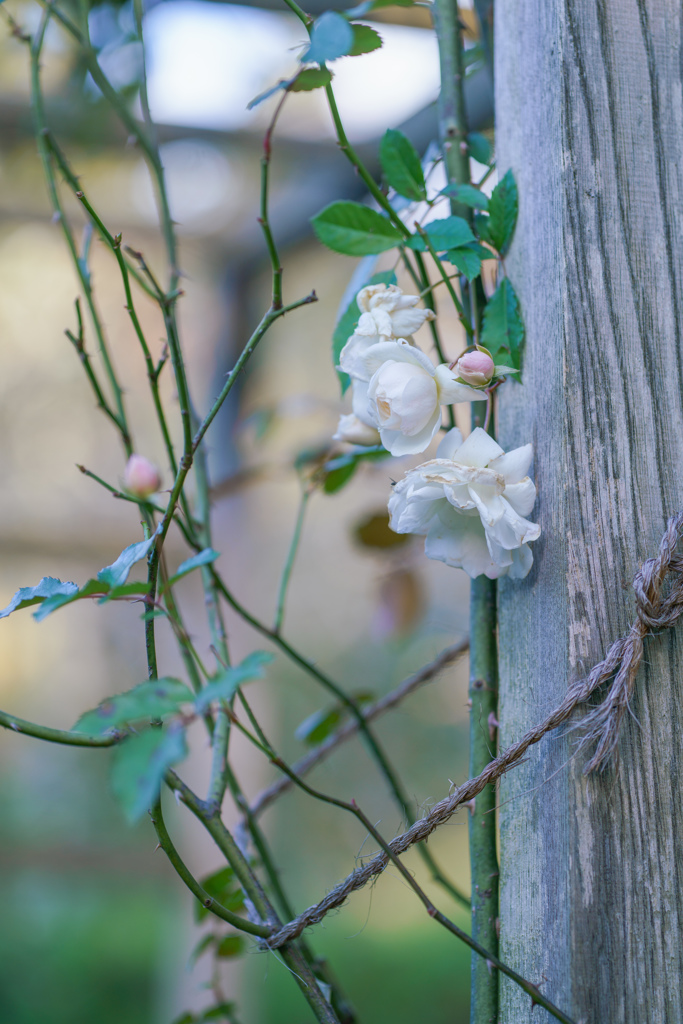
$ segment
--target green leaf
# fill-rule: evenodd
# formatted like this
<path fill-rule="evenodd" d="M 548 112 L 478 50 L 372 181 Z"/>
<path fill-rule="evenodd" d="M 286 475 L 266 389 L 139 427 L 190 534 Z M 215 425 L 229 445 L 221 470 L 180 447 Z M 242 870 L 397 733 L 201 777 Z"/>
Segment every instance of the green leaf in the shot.
<path fill-rule="evenodd" d="M 158 797 L 163 777 L 168 768 L 185 758 L 187 751 L 184 728 L 174 726 L 167 729 L 153 728 L 126 739 L 114 749 L 111 781 L 114 794 L 119 801 L 129 822 L 134 823 L 152 806 Z"/>
<path fill-rule="evenodd" d="M 216 900 L 227 909 L 237 912 L 244 907 L 244 896 L 235 878 L 232 868 L 226 866 L 213 873 L 200 881 L 201 886 L 207 894 Z M 198 899 L 194 905 L 195 920 L 199 923 L 207 917 L 209 911 Z"/>
<path fill-rule="evenodd" d="M 236 1008 L 234 1003 L 230 1002 L 222 1002 L 202 1012 L 196 1024 L 208 1024 L 215 1021 L 230 1021 L 234 1014 Z"/>
<path fill-rule="evenodd" d="M 43 577 L 35 587 L 20 588 L 14 595 L 11 601 L 4 609 L 0 610 L 0 618 L 8 617 L 12 612 L 43 602 L 47 598 L 55 596 L 70 596 L 78 592 L 78 585 L 72 582 L 63 582 L 58 579 L 50 577 Z"/>
<path fill-rule="evenodd" d="M 426 187 L 419 155 L 408 138 L 398 130 L 388 129 L 382 139 L 380 145 L 380 160 L 386 181 L 398 194 L 417 201 L 426 199 Z"/>
<path fill-rule="evenodd" d="M 361 461 L 369 459 L 374 459 L 387 457 L 389 453 L 382 446 L 377 447 L 358 447 L 334 459 L 328 461 L 323 467 L 325 474 L 323 486 L 324 493 L 333 494 L 340 490 L 352 477 Z"/>
<path fill-rule="evenodd" d="M 170 677 L 146 681 L 126 692 L 107 698 L 94 709 L 83 714 L 73 727 L 73 731 L 95 736 L 120 728 L 125 725 L 147 719 L 157 719 L 176 711 L 183 703 L 191 703 L 194 699 L 194 693 L 180 680 Z"/>
<path fill-rule="evenodd" d="M 476 213 L 474 217 L 474 225 L 478 238 L 482 241 L 491 244 L 491 240 L 489 232 L 489 218 L 488 214 Z"/>
<path fill-rule="evenodd" d="M 197 554 L 181 563 L 176 572 L 169 580 L 165 588 L 166 589 L 184 576 L 196 569 L 202 566 L 210 564 L 220 557 L 220 553 L 210 548 L 206 548 Z"/>
<path fill-rule="evenodd" d="M 284 89 L 291 88 L 295 79 L 281 79 L 273 86 L 254 97 L 247 105 L 247 109 L 250 110 L 256 107 L 276 93 Z"/>
<path fill-rule="evenodd" d="M 518 299 L 509 279 L 504 278 L 484 309 L 481 344 L 488 349 L 495 363 L 506 363 L 519 370 L 521 366 L 524 342 L 524 327 L 521 317 Z"/>
<path fill-rule="evenodd" d="M 332 349 L 333 365 L 337 368 L 341 351 L 357 326 L 360 316 L 360 312 L 357 302 L 358 291 L 336 323 L 332 339 Z M 396 284 L 396 274 L 392 271 L 384 271 L 373 275 L 363 284 L 362 288 L 375 284 Z M 350 384 L 350 377 L 344 372 L 337 370 L 338 376 L 340 380 L 342 395 L 346 392 Z"/>
<path fill-rule="evenodd" d="M 216 941 L 216 936 L 211 933 L 210 934 L 204 935 L 195 946 L 189 956 L 188 961 L 188 969 L 192 969 L 198 960 Z M 194 1022 L 194 1016 L 190 1019 Z"/>
<path fill-rule="evenodd" d="M 353 45 L 354 39 L 354 33 L 350 24 L 342 15 L 332 11 L 327 11 L 314 21 L 310 36 L 310 45 L 301 58 L 302 63 L 314 63 L 322 64 L 336 59 L 349 53 Z"/>
<path fill-rule="evenodd" d="M 372 11 L 391 6 L 409 7 L 414 5 L 415 0 L 367 0 L 353 8 L 342 13 L 349 19 L 355 19 L 363 17 Z"/>
<path fill-rule="evenodd" d="M 505 256 L 509 248 L 514 233 L 518 211 L 518 192 L 513 173 L 509 170 L 494 189 L 489 201 L 488 239 L 501 256 Z"/>
<path fill-rule="evenodd" d="M 483 248 L 475 243 L 469 246 L 461 247 L 449 250 L 445 255 L 444 259 L 452 264 L 470 281 L 477 277 L 481 270 L 482 257 L 479 250 Z"/>
<path fill-rule="evenodd" d="M 337 460 L 332 460 L 327 465 L 333 468 L 327 469 L 323 485 L 323 491 L 327 494 L 333 494 L 341 490 L 354 474 L 358 464 L 356 459 L 343 457 Z"/>
<path fill-rule="evenodd" d="M 343 716 L 341 708 L 337 706 L 330 709 L 320 709 L 309 716 L 295 729 L 295 738 L 311 746 L 318 745 L 331 734 L 338 725 Z"/>
<path fill-rule="evenodd" d="M 273 654 L 262 651 L 254 651 L 236 666 L 227 668 L 211 682 L 206 685 L 195 699 L 195 709 L 202 714 L 214 700 L 230 700 L 243 683 L 263 676 L 266 667 L 273 659 Z"/>
<path fill-rule="evenodd" d="M 216 955 L 221 958 L 230 958 L 238 956 L 244 952 L 245 946 L 243 938 L 239 935 L 228 935 L 220 940 L 216 948 Z"/>
<path fill-rule="evenodd" d="M 450 216 L 433 221 L 426 225 L 425 229 L 432 245 L 437 252 L 442 252 L 448 249 L 458 248 L 476 240 L 465 218 Z M 417 234 L 411 236 L 407 243 L 410 248 L 417 251 L 426 251 L 426 244 L 421 235 Z"/>
<path fill-rule="evenodd" d="M 335 252 L 352 256 L 361 256 L 378 254 L 394 247 L 402 241 L 403 237 L 390 221 L 378 212 L 358 203 L 350 201 L 336 201 L 326 207 L 311 220 L 315 233 L 320 241 Z"/>
<path fill-rule="evenodd" d="M 98 602 L 100 605 L 119 598 L 147 594 L 149 590 L 149 583 L 144 581 L 126 583 L 112 589 L 103 595 Z M 85 596 L 81 590 L 78 596 Z M 89 581 L 94 585 L 96 581 Z"/>
<path fill-rule="evenodd" d="M 104 568 L 97 573 L 97 578 L 100 582 L 108 584 L 108 588 L 117 587 L 126 582 L 130 570 L 134 564 L 146 556 L 154 544 L 158 530 L 147 540 L 132 544 L 125 548 L 113 564 Z"/>
<path fill-rule="evenodd" d="M 448 196 L 462 204 L 475 209 L 486 211 L 488 208 L 488 196 L 479 189 L 471 185 L 463 184 L 452 184 L 445 187 L 440 194 Z"/>
<path fill-rule="evenodd" d="M 488 139 L 481 133 L 474 132 L 468 134 L 467 141 L 470 154 L 477 162 L 486 165 L 490 164 L 491 156 L 491 147 Z"/>
<path fill-rule="evenodd" d="M 354 538 L 363 546 L 383 550 L 402 546 L 412 541 L 412 534 L 397 534 L 389 528 L 389 515 L 383 511 L 365 517 L 357 523 L 353 531 Z"/>
<path fill-rule="evenodd" d="M 45 599 L 40 606 L 33 614 L 34 619 L 39 623 L 55 610 L 80 599 L 97 595 L 107 594 L 110 589 L 107 584 L 96 580 L 89 580 L 83 587 L 69 593 L 57 593 Z"/>
<path fill-rule="evenodd" d="M 348 56 L 358 56 L 381 48 L 383 44 L 383 40 L 376 30 L 367 25 L 357 24 L 352 24 L 351 27 L 353 31 L 353 44 L 351 48 L 348 52 Z"/>
<path fill-rule="evenodd" d="M 182 1013 L 179 1017 L 175 1018 L 172 1024 L 196 1024 L 197 1018 L 193 1013 L 187 1011 Z"/>
<path fill-rule="evenodd" d="M 318 88 L 325 87 L 331 83 L 333 75 L 327 68 L 310 68 L 303 70 L 296 76 L 288 87 L 289 91 L 294 92 L 312 91 Z"/>

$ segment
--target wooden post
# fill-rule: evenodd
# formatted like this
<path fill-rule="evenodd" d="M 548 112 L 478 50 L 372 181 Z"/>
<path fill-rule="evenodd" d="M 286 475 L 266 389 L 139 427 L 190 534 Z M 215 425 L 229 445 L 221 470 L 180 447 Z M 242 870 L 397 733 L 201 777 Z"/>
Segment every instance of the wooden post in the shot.
<path fill-rule="evenodd" d="M 642 559 L 655 554 L 666 520 L 683 506 L 683 157 L 682 16 L 680 0 L 496 0 L 496 97 L 498 170 L 513 169 L 520 191 L 520 218 L 506 269 L 519 295 L 528 334 L 523 387 L 507 384 L 500 397 L 499 440 L 506 449 L 533 440 L 539 498 L 533 517 L 543 525 L 531 575 L 524 582 L 502 581 L 499 598 L 502 749 L 556 704 L 569 683 L 598 661 L 634 616 L 629 582 Z M 645 660 L 619 749 L 620 767 L 585 779 L 581 760 L 572 757 L 577 734 L 549 735 L 501 784 L 501 957 L 576 1019 L 587 1024 L 680 1024 L 683 1018 L 683 634 L 683 627 L 646 642 Z M 545 1024 L 549 1016 L 502 977 L 500 1022 Z"/>

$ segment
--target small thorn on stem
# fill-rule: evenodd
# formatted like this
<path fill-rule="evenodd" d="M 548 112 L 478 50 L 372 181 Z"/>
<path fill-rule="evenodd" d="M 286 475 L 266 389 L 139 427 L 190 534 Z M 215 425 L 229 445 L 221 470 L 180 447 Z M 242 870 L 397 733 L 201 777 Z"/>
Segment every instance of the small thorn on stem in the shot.
<path fill-rule="evenodd" d="M 472 798 L 471 800 L 465 803 L 465 805 L 469 810 L 470 813 L 473 817 L 476 812 L 476 798 Z"/>
<path fill-rule="evenodd" d="M 493 741 L 495 737 L 495 733 L 498 728 L 500 724 L 496 717 L 494 712 L 490 712 L 488 717 L 488 721 L 490 740 Z"/>

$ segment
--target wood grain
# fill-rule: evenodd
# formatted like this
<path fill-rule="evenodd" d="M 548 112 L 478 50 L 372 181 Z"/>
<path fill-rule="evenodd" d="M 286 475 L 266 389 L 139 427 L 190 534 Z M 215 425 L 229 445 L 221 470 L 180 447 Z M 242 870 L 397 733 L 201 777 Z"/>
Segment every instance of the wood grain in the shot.
<path fill-rule="evenodd" d="M 533 440 L 539 499 L 534 514 L 543 527 L 528 580 L 500 586 L 501 747 L 515 740 L 561 698 L 569 682 L 597 661 L 633 616 L 633 598 L 626 587 L 641 560 L 655 553 L 666 519 L 683 506 L 683 115 L 681 5 L 675 0 L 496 0 L 497 147 L 500 170 L 512 167 L 520 187 L 520 221 L 506 270 L 519 293 L 528 335 L 524 386 L 506 385 L 500 398 L 499 441 L 507 448 Z M 620 768 L 585 780 L 570 736 L 548 738 L 501 786 L 501 957 L 575 1018 L 588 1024 L 679 1024 L 683 1019 L 683 778 L 679 772 L 683 732 L 683 630 L 650 644 L 620 748 Z M 550 1016 L 502 978 L 500 1022 L 544 1024 Z"/>

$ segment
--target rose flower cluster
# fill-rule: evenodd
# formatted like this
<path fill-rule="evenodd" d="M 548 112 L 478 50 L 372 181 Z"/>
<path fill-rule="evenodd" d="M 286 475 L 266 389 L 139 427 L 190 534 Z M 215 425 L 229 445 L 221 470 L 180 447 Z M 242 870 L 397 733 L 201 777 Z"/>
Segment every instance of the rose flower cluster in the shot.
<path fill-rule="evenodd" d="M 527 475 L 533 454 L 530 444 L 506 453 L 482 428 L 476 428 L 464 442 L 459 430 L 451 429 L 440 443 L 435 458 L 409 471 L 395 486 L 389 503 L 390 527 L 398 533 L 424 534 L 426 556 L 463 569 L 473 578 L 482 574 L 492 579 L 507 575 L 519 579 L 527 575 L 534 560 L 528 542 L 538 539 L 541 527 L 527 520 L 536 498 L 536 487 Z M 488 352 L 480 346 L 462 356 L 452 369 L 446 363 L 436 366 L 416 345 L 412 336 L 435 313 L 418 307 L 419 297 L 406 295 L 396 286 L 375 285 L 362 289 L 357 299 L 361 314 L 358 326 L 341 351 L 339 369 L 351 376 L 353 413 L 341 417 L 334 439 L 364 446 L 381 444 L 395 457 L 424 452 L 442 425 L 441 405 L 487 400 L 487 387 L 511 368 L 495 365 Z"/>

